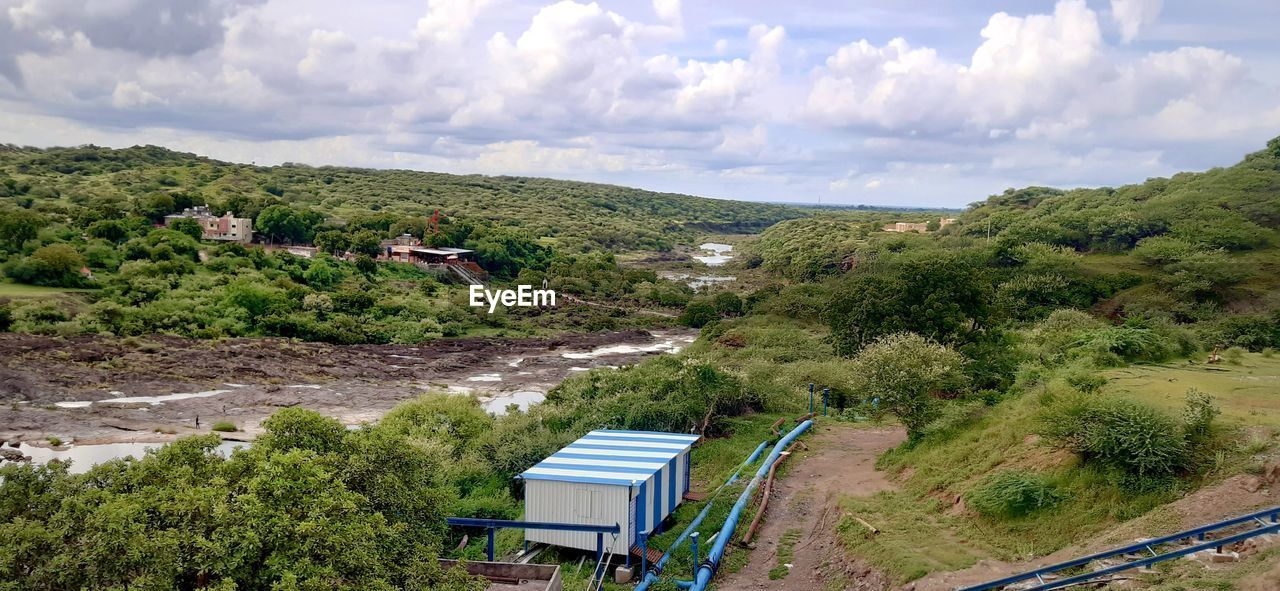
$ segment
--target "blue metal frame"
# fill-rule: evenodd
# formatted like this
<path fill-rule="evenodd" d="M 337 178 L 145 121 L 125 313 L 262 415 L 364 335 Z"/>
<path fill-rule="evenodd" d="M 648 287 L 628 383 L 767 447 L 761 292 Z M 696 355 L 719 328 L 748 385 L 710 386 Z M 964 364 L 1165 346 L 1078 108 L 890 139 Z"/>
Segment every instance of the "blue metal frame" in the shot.
<path fill-rule="evenodd" d="M 548 522 L 534 522 L 478 518 L 446 517 L 448 525 L 462 527 L 482 527 L 487 529 L 487 556 L 489 561 L 494 561 L 494 546 L 495 530 L 507 528 L 564 531 L 593 532 L 597 533 L 597 562 L 603 559 L 603 537 L 604 533 L 617 534 L 621 533 L 621 527 L 617 523 L 611 526 L 576 524 Z"/>
<path fill-rule="evenodd" d="M 647 501 L 647 481 L 642 481 L 639 485 L 639 494 L 637 500 L 637 531 L 649 532 L 650 528 L 648 528 Z"/>
<path fill-rule="evenodd" d="M 1019 582 L 1035 579 L 1043 584 L 1024 591 L 1047 591 L 1134 568 L 1146 566 L 1212 548 L 1216 548 L 1261 535 L 1280 532 L 1280 506 L 1123 547 L 1105 551 L 974 586 L 963 588 L 958 591 L 984 591 L 1001 588 Z M 1049 582 L 1044 582 L 1043 575 L 1087 564 L 1096 560 L 1136 553 L 1149 553 L 1151 556 L 1114 566 Z M 1230 527 L 1257 521 L 1261 526 L 1250 530 L 1211 541 L 1204 541 L 1207 534 Z M 1203 543 L 1158 554 L 1154 546 L 1195 538 Z M 1269 517 L 1270 523 L 1262 520 Z"/>
<path fill-rule="evenodd" d="M 668 497 L 667 506 L 669 510 L 673 510 L 677 503 L 676 484 L 677 466 L 679 459 L 679 454 L 670 460 L 668 464 L 669 477 L 668 484 Z"/>

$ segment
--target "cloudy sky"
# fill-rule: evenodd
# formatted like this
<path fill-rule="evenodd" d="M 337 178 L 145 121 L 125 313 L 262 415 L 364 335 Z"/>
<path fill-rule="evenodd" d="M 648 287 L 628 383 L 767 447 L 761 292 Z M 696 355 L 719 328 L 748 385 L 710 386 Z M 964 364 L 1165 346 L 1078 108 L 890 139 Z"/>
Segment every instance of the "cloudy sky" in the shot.
<path fill-rule="evenodd" d="M 1008 187 L 1035 184 L 1075 186 L 1115 185 L 1184 170 L 1231 164 L 1280 131 L 1280 2 L 1123 0 L 999 1 L 902 0 L 840 1 L 796 0 L 597 0 L 0 0 L 0 142 L 42 146 L 156 144 L 240 162 L 334 164 L 582 179 L 727 198 L 807 202 L 961 206 Z"/>

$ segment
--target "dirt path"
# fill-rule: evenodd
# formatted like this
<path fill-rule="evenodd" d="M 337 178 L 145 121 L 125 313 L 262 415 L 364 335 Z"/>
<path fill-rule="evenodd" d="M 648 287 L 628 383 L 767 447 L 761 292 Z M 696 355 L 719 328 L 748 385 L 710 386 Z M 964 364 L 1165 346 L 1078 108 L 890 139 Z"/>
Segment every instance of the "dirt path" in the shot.
<path fill-rule="evenodd" d="M 841 495 L 867 496 L 894 486 L 875 467 L 876 457 L 905 440 L 905 432 L 899 428 L 865 428 L 845 423 L 824 422 L 816 435 L 806 440 L 809 450 L 788 461 L 784 476 L 775 481 L 766 516 L 756 536 L 748 564 L 736 573 L 728 574 L 714 586 L 718 591 L 771 590 L 819 590 L 843 582 L 842 587 L 850 589 L 883 589 L 889 587 L 886 579 L 846 559 L 837 542 L 835 529 L 840 517 L 838 503 Z M 778 548 L 793 545 L 794 554 L 788 574 L 774 581 L 769 578 L 770 571 L 778 566 Z M 746 531 L 747 515 L 738 535 Z"/>

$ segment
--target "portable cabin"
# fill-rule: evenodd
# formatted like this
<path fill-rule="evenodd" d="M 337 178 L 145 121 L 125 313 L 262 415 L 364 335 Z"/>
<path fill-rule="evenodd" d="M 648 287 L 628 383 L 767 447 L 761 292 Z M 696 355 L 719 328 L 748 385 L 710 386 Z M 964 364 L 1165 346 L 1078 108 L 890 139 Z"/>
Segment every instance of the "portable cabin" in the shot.
<path fill-rule="evenodd" d="M 616 539 L 606 533 L 604 551 L 627 555 L 641 533 L 650 533 L 678 507 L 689 488 L 690 449 L 699 436 L 671 433 L 596 429 L 520 474 L 525 484 L 525 521 L 601 525 L 619 524 L 622 533 Z M 526 530 L 526 541 L 587 550 L 597 549 L 596 534 L 584 532 Z"/>

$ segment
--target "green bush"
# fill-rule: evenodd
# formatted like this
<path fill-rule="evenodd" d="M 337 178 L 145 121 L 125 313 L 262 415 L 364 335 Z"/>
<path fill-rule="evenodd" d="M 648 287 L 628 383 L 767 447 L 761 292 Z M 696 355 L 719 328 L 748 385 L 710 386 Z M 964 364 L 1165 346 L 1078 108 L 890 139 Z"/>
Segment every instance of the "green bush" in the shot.
<path fill-rule="evenodd" d="M 1048 479 L 1041 475 L 1021 470 L 1005 470 L 990 476 L 965 494 L 967 506 L 986 516 L 1009 519 L 1021 517 L 1056 506 L 1065 498 Z"/>
<path fill-rule="evenodd" d="M 211 430 L 217 432 L 234 432 L 239 430 L 235 424 L 229 421 L 218 421 L 211 426 Z"/>
<path fill-rule="evenodd" d="M 1188 444 L 1181 425 L 1157 409 L 1131 400 L 1089 395 L 1077 395 L 1059 398 L 1042 414 L 1040 432 L 1055 443 L 1082 456 L 1086 463 L 1094 463 L 1122 474 L 1122 483 L 1139 487 L 1166 482 L 1170 478 L 1188 472 L 1190 468 Z"/>

